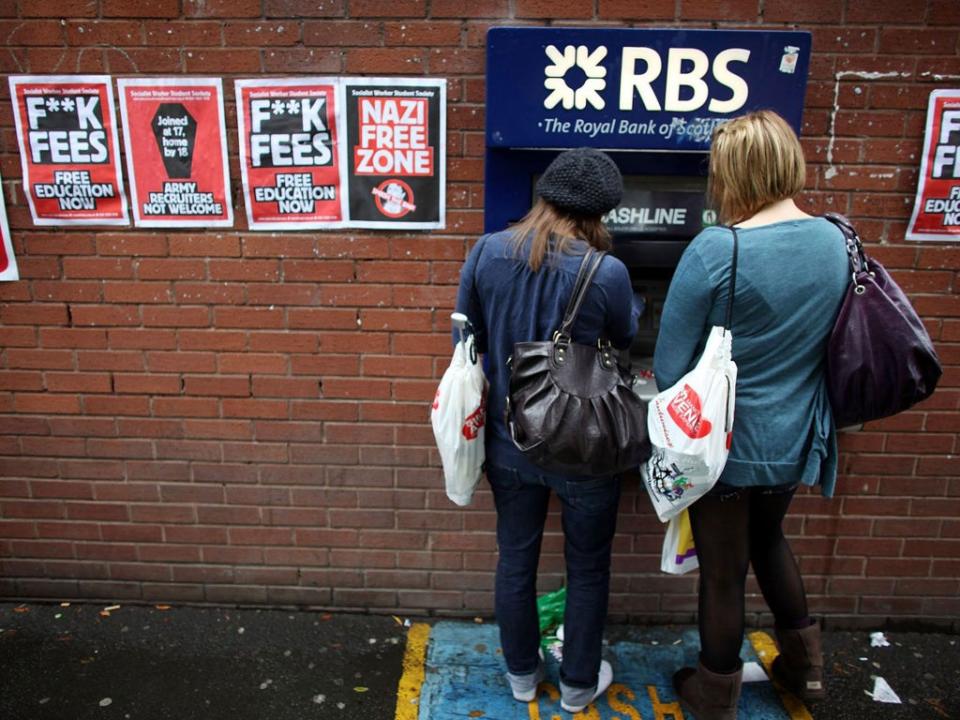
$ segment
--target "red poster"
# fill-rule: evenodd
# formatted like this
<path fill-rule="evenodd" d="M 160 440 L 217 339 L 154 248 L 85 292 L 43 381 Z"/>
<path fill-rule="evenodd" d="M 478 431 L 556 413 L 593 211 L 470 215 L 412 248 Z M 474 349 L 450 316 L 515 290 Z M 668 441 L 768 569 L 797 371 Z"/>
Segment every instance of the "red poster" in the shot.
<path fill-rule="evenodd" d="M 0 281 L 11 281 L 19 279 L 18 269 L 14 254 L 9 226 L 5 210 L 5 202 L 0 191 Z M 2 187 L 2 179 L 0 179 L 0 187 Z"/>
<path fill-rule="evenodd" d="M 341 227 L 344 214 L 337 133 L 337 80 L 330 78 L 278 79 L 271 78 L 260 80 L 236 80 L 241 169 L 248 222 L 251 229 L 305 229 Z"/>
<path fill-rule="evenodd" d="M 913 212 L 906 235 L 907 240 L 960 241 L 960 90 L 935 90 L 930 95 L 927 117 L 925 140 L 917 192 Z"/>
<path fill-rule="evenodd" d="M 24 187 L 35 225 L 127 225 L 128 219 L 119 155 L 111 81 L 109 76 L 10 76 L 9 83 L 21 156 Z"/>
<path fill-rule="evenodd" d="M 218 78 L 130 78 L 117 81 L 135 226 L 145 227 L 230 227 L 233 223 L 222 94 L 222 81 Z"/>

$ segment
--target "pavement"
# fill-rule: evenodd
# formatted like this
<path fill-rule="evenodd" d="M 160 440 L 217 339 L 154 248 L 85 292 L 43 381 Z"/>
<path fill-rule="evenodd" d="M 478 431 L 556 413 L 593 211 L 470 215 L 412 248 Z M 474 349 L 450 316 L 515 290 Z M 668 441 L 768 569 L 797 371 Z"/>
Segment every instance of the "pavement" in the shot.
<path fill-rule="evenodd" d="M 467 720 L 684 720 L 669 682 L 673 670 L 696 659 L 697 642 L 694 628 L 613 625 L 608 629 L 605 655 L 614 666 L 615 680 L 609 691 L 585 711 L 573 717 L 559 708 L 556 659 L 548 654 L 547 678 L 536 701 L 524 705 L 511 699 L 505 682 L 496 626 L 492 622 L 440 621 L 323 612 L 201 607 L 30 603 L 0 603 L 0 718 L 7 720 L 195 720 Z M 743 720 L 909 720 L 960 718 L 960 635 L 886 631 L 887 646 L 873 648 L 869 631 L 824 633 L 828 698 L 808 708 L 764 679 L 762 670 L 777 653 L 768 632 L 751 631 L 741 653 L 761 679 L 744 685 L 739 717 Z M 900 702 L 887 703 L 873 697 L 880 677 Z"/>

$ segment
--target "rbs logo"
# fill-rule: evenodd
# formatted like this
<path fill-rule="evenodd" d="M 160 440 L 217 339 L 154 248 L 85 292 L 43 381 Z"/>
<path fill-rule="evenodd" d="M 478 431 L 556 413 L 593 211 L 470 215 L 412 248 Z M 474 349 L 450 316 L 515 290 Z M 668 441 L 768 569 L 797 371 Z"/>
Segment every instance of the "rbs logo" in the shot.
<path fill-rule="evenodd" d="M 732 113 L 745 106 L 750 90 L 745 80 L 729 68 L 732 63 L 747 63 L 750 57 L 750 50 L 743 48 L 731 48 L 721 51 L 712 59 L 702 50 L 695 48 L 670 48 L 667 53 L 664 97 L 659 99 L 652 85 L 664 72 L 664 63 L 660 52 L 650 47 L 624 47 L 622 51 L 618 103 L 619 111 L 632 111 L 638 95 L 646 111 L 690 112 L 705 107 L 713 113 Z M 591 52 L 587 46 L 565 46 L 562 51 L 552 44 L 545 51 L 550 63 L 545 69 L 545 88 L 551 91 L 544 102 L 544 108 L 551 109 L 561 104 L 564 109 L 585 109 L 588 104 L 599 111 L 607 104 L 601 94 L 606 87 L 607 69 L 600 64 L 608 54 L 606 46 L 599 46 Z M 729 97 L 712 99 L 706 79 L 709 74 L 719 84 L 729 89 Z M 566 81 L 566 75 L 575 66 L 587 77 L 579 87 L 573 90 Z"/>

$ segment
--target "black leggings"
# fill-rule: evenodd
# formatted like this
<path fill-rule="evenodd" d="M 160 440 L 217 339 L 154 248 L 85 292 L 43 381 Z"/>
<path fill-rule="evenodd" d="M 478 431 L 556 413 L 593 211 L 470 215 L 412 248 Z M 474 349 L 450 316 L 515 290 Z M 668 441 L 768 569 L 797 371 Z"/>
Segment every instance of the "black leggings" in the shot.
<path fill-rule="evenodd" d="M 779 627 L 798 628 L 808 623 L 807 601 L 800 572 L 781 525 L 795 491 L 795 486 L 770 488 L 739 488 L 718 484 L 713 491 L 690 506 L 690 519 L 700 567 L 699 600 L 699 628 L 701 644 L 701 662 L 709 669 L 720 674 L 737 670 L 744 630 L 745 586 L 748 568 L 751 564 L 764 597 Z"/>

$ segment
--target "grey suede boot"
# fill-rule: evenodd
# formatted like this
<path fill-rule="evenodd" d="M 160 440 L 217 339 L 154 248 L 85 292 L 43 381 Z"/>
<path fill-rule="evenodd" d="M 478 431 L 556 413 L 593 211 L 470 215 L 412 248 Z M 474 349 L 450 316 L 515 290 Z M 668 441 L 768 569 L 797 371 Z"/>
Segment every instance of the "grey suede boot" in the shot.
<path fill-rule="evenodd" d="M 809 701 L 824 699 L 825 693 L 820 625 L 817 621 L 808 627 L 800 630 L 774 628 L 781 654 L 774 660 L 771 670 L 774 680 L 802 700 Z"/>
<path fill-rule="evenodd" d="M 736 672 L 725 674 L 713 673 L 700 662 L 697 668 L 683 668 L 673 675 L 673 684 L 686 716 L 695 720 L 736 720 L 742 680 L 742 662 Z"/>

